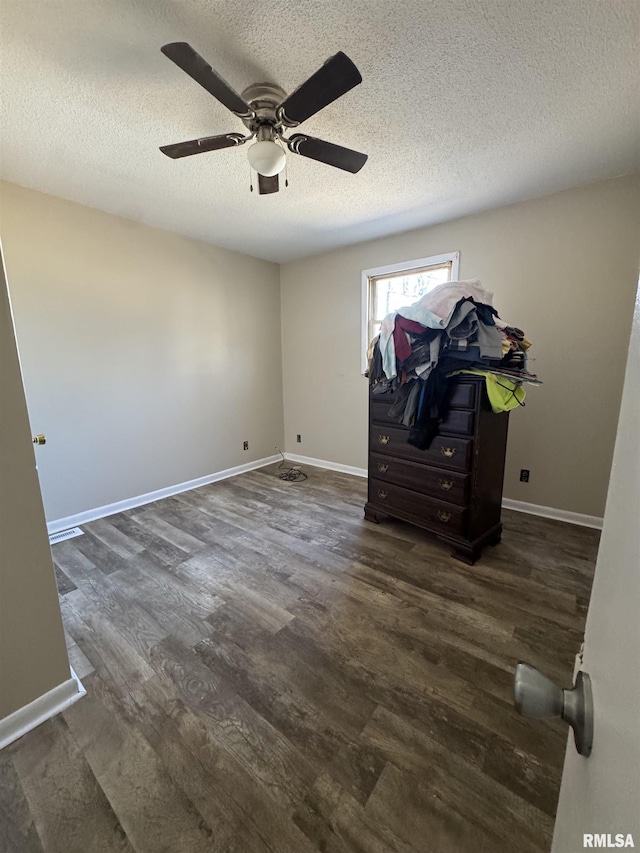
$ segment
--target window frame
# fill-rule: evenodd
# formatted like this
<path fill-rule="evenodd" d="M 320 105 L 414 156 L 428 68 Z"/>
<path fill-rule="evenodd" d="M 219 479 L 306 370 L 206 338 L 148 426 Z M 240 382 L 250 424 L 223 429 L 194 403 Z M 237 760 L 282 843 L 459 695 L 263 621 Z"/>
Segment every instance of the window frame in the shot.
<path fill-rule="evenodd" d="M 372 284 L 375 279 L 399 273 L 409 273 L 429 267 L 451 264 L 451 281 L 459 281 L 459 268 L 460 252 L 457 251 L 373 268 L 361 271 L 361 372 L 364 376 L 368 366 L 367 359 L 367 350 L 370 342 L 368 338 L 373 289 Z"/>

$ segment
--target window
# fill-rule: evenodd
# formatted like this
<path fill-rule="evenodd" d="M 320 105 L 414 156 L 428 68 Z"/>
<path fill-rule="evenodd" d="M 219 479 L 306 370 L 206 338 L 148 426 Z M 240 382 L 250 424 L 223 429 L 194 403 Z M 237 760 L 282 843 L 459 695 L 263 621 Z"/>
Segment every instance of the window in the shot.
<path fill-rule="evenodd" d="M 382 319 L 389 313 L 417 301 L 431 289 L 446 282 L 458 280 L 459 252 L 455 252 L 362 271 L 362 373 L 368 368 L 366 354 L 369 343 L 379 332 Z"/>

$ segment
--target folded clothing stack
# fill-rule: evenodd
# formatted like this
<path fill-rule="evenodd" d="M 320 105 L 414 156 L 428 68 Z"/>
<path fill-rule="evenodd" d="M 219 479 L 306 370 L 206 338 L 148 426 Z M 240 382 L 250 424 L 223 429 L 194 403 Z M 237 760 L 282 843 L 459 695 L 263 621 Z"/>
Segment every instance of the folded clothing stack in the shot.
<path fill-rule="evenodd" d="M 414 304 L 387 315 L 382 322 L 380 334 L 370 345 L 368 374 L 373 394 L 386 392 L 392 388 L 397 391 L 397 401 L 390 410 L 389 415 L 410 428 L 408 442 L 422 449 L 428 448 L 447 409 L 448 379 L 461 373 L 484 374 L 493 411 L 507 411 L 524 403 L 525 393 L 522 382 L 540 383 L 536 376 L 527 371 L 527 352 L 531 344 L 522 331 L 503 322 L 493 306 L 493 294 L 485 290 L 477 279 L 443 284 L 433 289 Z"/>

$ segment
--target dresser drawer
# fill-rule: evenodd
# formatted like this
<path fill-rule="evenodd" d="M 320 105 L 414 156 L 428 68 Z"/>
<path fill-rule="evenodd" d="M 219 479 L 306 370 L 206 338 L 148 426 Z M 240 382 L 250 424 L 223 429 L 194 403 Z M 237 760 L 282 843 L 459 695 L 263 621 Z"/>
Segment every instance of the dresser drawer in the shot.
<path fill-rule="evenodd" d="M 370 451 L 411 460 L 430 465 L 464 471 L 470 470 L 473 444 L 472 440 L 459 438 L 451 436 L 436 436 L 427 450 L 420 450 L 407 442 L 408 430 L 401 427 L 372 424 L 370 430 Z"/>
<path fill-rule="evenodd" d="M 446 503 L 402 487 L 374 478 L 369 478 L 369 502 L 384 512 L 385 508 L 389 510 L 391 514 L 396 514 L 418 520 L 422 524 L 427 524 L 445 532 L 456 534 L 464 533 L 466 525 L 467 512 L 465 508 Z"/>
<path fill-rule="evenodd" d="M 430 467 L 425 465 L 375 453 L 371 453 L 369 459 L 369 476 L 385 482 L 394 484 L 450 502 L 465 506 L 468 499 L 470 478 L 468 474 L 463 474 Z"/>
<path fill-rule="evenodd" d="M 473 435 L 474 431 L 475 415 L 475 411 L 471 410 L 468 411 L 451 409 L 441 423 L 439 429 L 440 432 L 453 432 L 468 435 Z"/>
<path fill-rule="evenodd" d="M 479 382 L 466 382 L 459 382 L 454 386 L 448 402 L 451 407 L 461 408 L 474 409 L 476 405 L 476 395 L 481 389 Z"/>
<path fill-rule="evenodd" d="M 393 388 L 382 393 L 373 393 L 370 387 L 369 398 L 371 402 L 379 402 L 387 404 L 390 406 L 394 404 L 399 398 L 399 394 L 397 388 Z"/>
<path fill-rule="evenodd" d="M 396 400 L 392 397 L 388 399 L 386 394 L 384 401 L 372 399 L 370 403 L 370 422 L 395 425 L 399 428 L 406 429 L 401 423 L 389 416 L 389 411 Z"/>
<path fill-rule="evenodd" d="M 471 410 L 459 410 L 451 409 L 441 423 L 439 429 L 443 432 L 453 432 L 468 435 L 472 435 L 474 430 L 475 411 Z M 393 403 L 390 401 L 375 401 L 372 399 L 370 406 L 370 419 L 373 423 L 390 424 L 402 429 L 407 429 L 405 426 L 389 416 L 389 411 Z"/>

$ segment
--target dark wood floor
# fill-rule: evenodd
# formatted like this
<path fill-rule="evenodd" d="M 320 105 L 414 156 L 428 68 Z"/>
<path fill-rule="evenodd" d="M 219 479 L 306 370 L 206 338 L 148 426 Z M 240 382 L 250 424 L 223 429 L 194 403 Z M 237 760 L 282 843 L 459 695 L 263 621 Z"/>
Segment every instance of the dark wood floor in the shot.
<path fill-rule="evenodd" d="M 14 853 L 115 851 L 261 853 L 384 853 L 388 851 L 446 853 L 549 851 L 567 733 L 562 723 L 526 721 L 514 712 L 511 693 L 513 666 L 523 658 L 564 684 L 570 683 L 574 655 L 580 645 L 598 541 L 595 531 L 506 511 L 503 542 L 471 568 L 450 558 L 445 547 L 408 526 L 392 522 L 377 526 L 363 521 L 366 481 L 311 468 L 306 483 L 281 483 L 271 467 L 85 525 L 85 535 L 53 546 L 72 664 L 86 686 L 89 696 L 0 753 L 0 850 Z"/>

